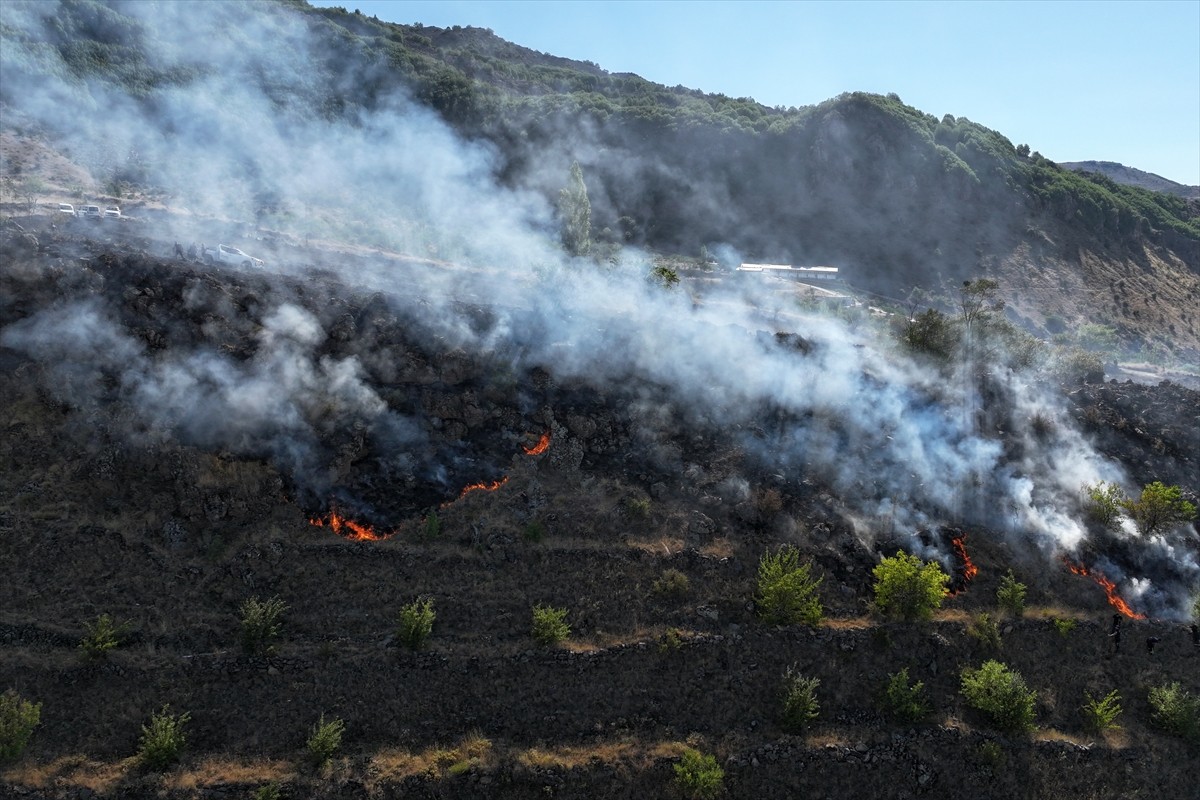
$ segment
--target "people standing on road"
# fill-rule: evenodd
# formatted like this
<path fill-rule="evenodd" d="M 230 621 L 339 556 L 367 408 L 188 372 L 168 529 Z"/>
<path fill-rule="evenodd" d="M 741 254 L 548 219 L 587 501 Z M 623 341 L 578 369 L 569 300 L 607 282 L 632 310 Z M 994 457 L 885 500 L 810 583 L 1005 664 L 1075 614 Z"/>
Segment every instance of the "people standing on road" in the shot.
<path fill-rule="evenodd" d="M 179 260 L 184 260 L 184 252 L 180 243 L 177 240 L 174 244 L 174 251 L 175 257 Z"/>

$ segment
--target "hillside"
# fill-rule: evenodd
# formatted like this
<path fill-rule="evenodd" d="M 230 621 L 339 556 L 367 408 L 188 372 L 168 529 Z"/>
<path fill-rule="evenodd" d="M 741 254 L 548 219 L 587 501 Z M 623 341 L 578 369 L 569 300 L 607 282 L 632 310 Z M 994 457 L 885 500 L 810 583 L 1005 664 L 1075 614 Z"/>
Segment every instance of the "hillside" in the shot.
<path fill-rule="evenodd" d="M 23 761 L 0 775 L 21 796 L 72 797 L 79 786 L 109 796 L 205 797 L 279 782 L 290 796 L 532 797 L 665 796 L 684 742 L 720 756 L 731 797 L 791 797 L 797 790 L 904 796 L 1044 797 L 1069 792 L 1117 798 L 1146 785 L 1176 795 L 1190 782 L 1187 747 L 1149 727 L 1146 687 L 1177 679 L 1196 690 L 1188 632 L 1170 620 L 1126 621 L 1127 649 L 1111 657 L 1105 594 L 1092 582 L 1042 560 L 1037 535 L 975 523 L 964 530 L 978 577 L 968 583 L 948 540 L 964 532 L 952 522 L 919 531 L 920 546 L 941 552 L 959 590 L 929 625 L 887 622 L 868 613 L 872 566 L 880 554 L 913 544 L 894 518 L 864 525 L 858 500 L 819 453 L 789 464 L 785 444 L 798 434 L 845 437 L 842 459 L 870 458 L 848 408 L 824 423 L 778 408 L 745 421 L 729 407 L 722 420 L 631 373 L 623 382 L 565 371 L 566 361 L 504 368 L 482 343 L 502 320 L 530 320 L 531 309 L 464 303 L 442 311 L 475 327 L 477 336 L 447 341 L 414 297 L 350 290 L 321 267 L 371 262 L 298 246 L 274 258 L 316 260 L 306 276 L 226 272 L 154 257 L 170 245 L 133 227 L 56 233 L 28 218 L 38 252 L 9 231 L 3 280 L 4 507 L 0 515 L 10 590 L 0 618 L 0 682 L 43 702 L 42 722 Z M 1196 392 L 1098 383 L 1068 388 L 1067 405 L 1043 422 L 1048 452 L 1075 447 L 1075 425 L 1142 479 L 1194 474 Z M 816 628 L 764 626 L 753 613 L 757 559 L 783 542 L 797 543 L 820 571 L 827 621 Z M 1039 691 L 1038 730 L 1031 738 L 996 734 L 957 694 L 960 669 L 990 657 L 1006 660 Z M 139 725 L 165 703 L 191 714 L 186 758 L 161 778 L 134 765 Z M 237 645 L 237 608 L 250 596 L 279 596 L 287 605 L 279 651 L 267 657 L 243 655 Z M 1131 542 L 1098 537 L 1072 557 L 1155 577 L 1156 592 L 1194 580 Z M 788 734 L 777 717 L 779 682 L 791 664 L 820 680 L 821 718 L 803 735 Z M 875 703 L 882 679 L 904 665 L 925 683 L 935 711 L 925 724 L 896 724 Z M 1031 586 L 1026 618 L 1007 620 L 995 651 L 966 632 L 976 612 L 995 612 L 994 590 L 1009 567 Z M 346 720 L 344 754 L 323 774 L 304 767 L 304 740 L 320 712 Z M 417 596 L 433 599 L 438 617 L 428 650 L 410 654 L 393 640 L 398 608 Z M 1119 735 L 1089 736 L 1076 710 L 1085 693 L 1116 688 L 1127 701 Z M 125 644 L 99 663 L 83 659 L 74 645 L 98 613 L 131 623 Z M 819 353 L 834 344 L 807 320 L 805 349 L 774 336 L 766 353 L 801 372 L 828 369 Z M 529 639 L 529 608 L 540 602 L 568 608 L 571 638 L 548 650 Z M 348 541 L 313 523 L 337 511 L 373 527 L 380 541 Z M 273 419 L 255 419 L 248 402 L 259 374 L 275 382 Z M 994 386 L 986 414 L 1005 419 L 1018 397 Z M 237 396 L 199 383 L 241 373 Z M 681 589 L 656 588 L 672 569 L 686 577 Z M 1140 647 L 1147 635 L 1163 640 L 1151 658 Z M 1065 639 L 1050 618 L 1077 620 Z M 430 539 L 424 520 L 436 512 L 441 530 Z M 460 488 L 502 480 L 492 492 Z M 883 478 L 863 468 L 850 481 Z M 1194 529 L 1179 542 L 1195 552 Z M 755 439 L 775 453 L 764 462 Z"/>
<path fill-rule="evenodd" d="M 301 2 L 260 5 L 226 4 L 203 15 L 139 15 L 130 8 L 81 0 L 64 4 L 53 19 L 17 13 L 37 6 L 9 5 L 1 95 L 13 127 L 42 132 L 90 173 L 90 180 L 52 187 L 71 195 L 92 190 L 174 197 L 180 205 L 295 233 L 324 231 L 423 256 L 479 258 L 478 243 L 464 246 L 462 231 L 477 223 L 455 209 L 429 208 L 424 169 L 402 162 L 411 148 L 446 148 L 445 133 L 408 105 L 433 109 L 467 148 L 458 177 L 520 196 L 526 225 L 554 227 L 554 205 L 576 160 L 588 184 L 593 238 L 601 248 L 636 245 L 664 252 L 721 254 L 724 259 L 837 264 L 861 288 L 902 299 L 914 288 L 949 290 L 975 275 L 1000 278 L 1022 323 L 1042 335 L 1091 323 L 1114 329 L 1120 347 L 1137 357 L 1197 362 L 1200 333 L 1187 309 L 1200 293 L 1200 209 L 1192 201 L 1062 169 L 1030 149 L 968 119 L 927 115 L 896 98 L 854 93 L 807 108 L 775 108 L 682 87 L 673 88 L 515 46 L 484 30 L 391 25 L 337 9 L 314 9 Z M 217 53 L 195 49 L 192 38 L 224 42 Z M 22 102 L 36 96 L 61 98 L 57 106 Z M 81 109 L 62 116 L 54 108 Z"/>
<path fill-rule="evenodd" d="M 1072 173 L 968 120 L 933 118 L 891 96 L 847 95 L 808 109 L 769 109 L 525 50 L 481 30 L 394 26 L 301 2 L 105 3 L 0 3 L 0 545 L 0 724 L 19 698 L 41 706 L 26 747 L 0 727 L 0 795 L 33 798 L 687 798 L 713 796 L 677 777 L 694 752 L 724 770 L 718 797 L 1183 797 L 1194 784 L 1197 697 L 1200 531 L 1185 511 L 1200 487 L 1200 392 L 1179 383 L 1105 380 L 1106 361 L 1122 350 L 1168 362 L 1200 357 L 1192 300 L 1200 287 L 1200 233 L 1193 203 Z M 876 567 L 908 552 L 945 580 L 929 619 L 903 619 L 876 602 Z M 1032 689 L 1028 726 L 1005 726 L 967 701 L 962 681 L 994 658 Z M 747 256 L 837 263 L 847 276 L 832 291 L 730 269 Z M 762 581 L 769 555 L 807 565 L 820 616 L 780 621 L 770 610 L 802 580 Z M 156 714 L 180 714 L 187 744 L 155 764 L 144 745 Z M 882 695 L 899 670 L 923 686 L 926 710 L 903 720 Z M 815 718 L 788 718 L 783 691 L 814 678 Z M 1082 706 L 1117 691 L 1120 728 L 1095 730 Z M 426 603 L 436 613 L 422 647 L 412 647 L 401 617 Z M 313 757 L 319 724 L 345 726 L 325 761 Z M 1015 580 L 1027 590 L 1022 612 L 1002 609 L 997 591 Z M 1185 717 L 1173 730 L 1159 693 L 1175 685 Z M 553 642 L 536 627 L 555 608 L 569 629 Z M 89 219 L 58 204 L 119 206 L 121 213 Z M 1181 500 L 1156 516 L 1154 481 Z"/>
<path fill-rule="evenodd" d="M 1188 199 L 1195 200 L 1200 199 L 1200 187 L 1183 185 L 1155 174 L 1114 162 L 1102 161 L 1084 161 L 1080 162 L 1059 162 L 1060 167 L 1078 172 L 1084 172 L 1102 175 L 1119 184 L 1172 194 Z"/>

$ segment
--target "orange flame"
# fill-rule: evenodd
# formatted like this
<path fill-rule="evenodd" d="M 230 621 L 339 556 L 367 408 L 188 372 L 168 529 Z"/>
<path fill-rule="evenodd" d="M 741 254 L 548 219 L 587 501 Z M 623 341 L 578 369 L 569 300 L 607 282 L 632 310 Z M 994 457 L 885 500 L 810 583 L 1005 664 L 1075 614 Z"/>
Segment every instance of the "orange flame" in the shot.
<path fill-rule="evenodd" d="M 957 590 L 949 593 L 952 597 L 965 590 L 967 584 L 977 576 L 979 572 L 978 566 L 974 564 L 966 549 L 965 543 L 966 535 L 964 534 L 960 536 L 952 538 L 951 543 L 953 549 L 963 564 L 962 581 L 962 586 Z"/>
<path fill-rule="evenodd" d="M 469 493 L 476 491 L 480 491 L 491 492 L 495 491 L 508 482 L 508 475 L 490 483 L 482 482 L 468 485 L 462 489 L 459 495 L 455 500 L 460 500 Z M 446 508 L 456 501 L 446 501 L 440 505 L 440 508 Z"/>
<path fill-rule="evenodd" d="M 1082 564 L 1073 564 L 1064 557 L 1063 562 L 1067 569 L 1074 574 L 1089 577 L 1104 589 L 1109 604 L 1122 614 L 1129 618 L 1142 620 L 1147 619 L 1146 615 L 1133 611 L 1126 601 L 1117 594 L 1115 583 L 1101 573 L 1090 570 Z"/>
<path fill-rule="evenodd" d="M 334 533 L 351 541 L 379 541 L 387 539 L 395 535 L 395 531 L 383 533 L 377 531 L 370 526 L 355 522 L 339 514 L 332 506 L 326 518 L 310 518 L 309 523 L 317 527 L 330 527 Z"/>
<path fill-rule="evenodd" d="M 544 452 L 548 449 L 550 442 L 550 432 L 547 432 L 542 435 L 537 443 L 531 447 L 524 449 L 525 454 L 531 456 L 538 455 Z"/>

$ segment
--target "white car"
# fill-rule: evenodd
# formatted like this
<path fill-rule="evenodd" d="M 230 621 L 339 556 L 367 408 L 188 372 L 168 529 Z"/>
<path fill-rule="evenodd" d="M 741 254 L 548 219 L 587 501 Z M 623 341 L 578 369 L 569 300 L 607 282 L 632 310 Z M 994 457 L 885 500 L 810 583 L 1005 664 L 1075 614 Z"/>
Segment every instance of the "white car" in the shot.
<path fill-rule="evenodd" d="M 88 218 L 94 218 L 98 219 L 102 217 L 102 213 L 100 207 L 96 205 L 84 205 L 77 215 Z"/>
<path fill-rule="evenodd" d="M 76 215 L 73 205 L 68 203 L 58 203 L 58 213 L 69 215 L 73 217 Z"/>
<path fill-rule="evenodd" d="M 251 256 L 236 248 L 222 244 L 215 249 L 204 248 L 203 257 L 207 263 L 224 263 L 233 264 L 245 267 L 253 267 L 262 268 L 264 264 L 263 260 Z"/>
<path fill-rule="evenodd" d="M 104 210 L 103 215 L 104 218 L 121 218 L 121 210 L 117 207 L 111 207 Z"/>

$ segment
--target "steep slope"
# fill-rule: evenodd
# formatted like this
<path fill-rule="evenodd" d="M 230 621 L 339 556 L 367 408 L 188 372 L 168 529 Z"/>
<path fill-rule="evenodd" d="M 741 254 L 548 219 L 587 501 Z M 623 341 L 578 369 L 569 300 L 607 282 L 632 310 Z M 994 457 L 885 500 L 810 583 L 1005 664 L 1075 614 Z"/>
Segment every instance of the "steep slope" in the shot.
<path fill-rule="evenodd" d="M 1187 186 L 1151 173 L 1115 162 L 1103 161 L 1083 161 L 1079 162 L 1059 162 L 1059 166 L 1073 171 L 1100 174 L 1119 184 L 1132 186 L 1153 191 L 1168 193 L 1192 200 L 1200 199 L 1200 186 Z"/>

